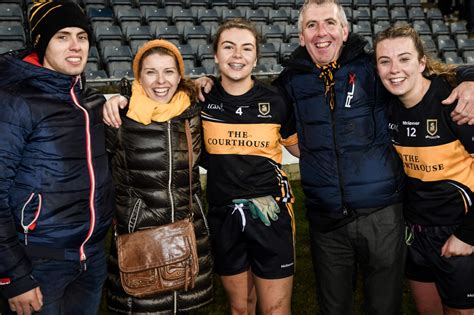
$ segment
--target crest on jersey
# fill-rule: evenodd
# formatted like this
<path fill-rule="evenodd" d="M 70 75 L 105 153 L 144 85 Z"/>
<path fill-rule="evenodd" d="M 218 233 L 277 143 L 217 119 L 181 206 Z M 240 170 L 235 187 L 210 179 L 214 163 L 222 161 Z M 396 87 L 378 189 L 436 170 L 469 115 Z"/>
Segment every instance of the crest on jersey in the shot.
<path fill-rule="evenodd" d="M 437 119 L 427 119 L 426 124 L 427 133 L 431 136 L 437 135 L 436 134 L 438 130 L 438 123 Z"/>
<path fill-rule="evenodd" d="M 262 115 L 268 115 L 270 112 L 270 103 L 258 103 L 259 113 Z"/>

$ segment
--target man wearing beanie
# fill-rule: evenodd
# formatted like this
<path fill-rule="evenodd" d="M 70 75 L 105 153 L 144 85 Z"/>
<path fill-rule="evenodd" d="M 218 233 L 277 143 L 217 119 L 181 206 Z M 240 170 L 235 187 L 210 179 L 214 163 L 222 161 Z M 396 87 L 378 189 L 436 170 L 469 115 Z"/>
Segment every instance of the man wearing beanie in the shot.
<path fill-rule="evenodd" d="M 113 195 L 106 152 L 101 110 L 105 98 L 84 87 L 81 76 L 86 65 L 91 34 L 87 19 L 80 7 L 73 2 L 61 1 L 39 1 L 30 10 L 29 21 L 33 48 L 0 55 L 0 284 L 0 294 L 7 300 L 11 312 L 19 314 L 96 314 L 99 308 L 102 288 L 106 275 L 106 266 L 103 242 L 111 221 L 113 206 Z"/>

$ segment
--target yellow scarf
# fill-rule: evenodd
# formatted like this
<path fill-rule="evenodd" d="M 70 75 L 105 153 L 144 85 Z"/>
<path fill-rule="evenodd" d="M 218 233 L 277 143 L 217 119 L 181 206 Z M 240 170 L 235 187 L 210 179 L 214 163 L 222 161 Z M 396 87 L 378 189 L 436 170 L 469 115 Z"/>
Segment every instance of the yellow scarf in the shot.
<path fill-rule="evenodd" d="M 184 91 L 177 91 L 168 104 L 165 104 L 155 101 L 147 96 L 142 86 L 135 80 L 132 86 L 132 95 L 130 99 L 129 109 L 126 116 L 129 118 L 145 125 L 151 124 L 151 121 L 160 122 L 165 122 L 179 115 L 187 109 L 190 105 L 190 98 Z"/>

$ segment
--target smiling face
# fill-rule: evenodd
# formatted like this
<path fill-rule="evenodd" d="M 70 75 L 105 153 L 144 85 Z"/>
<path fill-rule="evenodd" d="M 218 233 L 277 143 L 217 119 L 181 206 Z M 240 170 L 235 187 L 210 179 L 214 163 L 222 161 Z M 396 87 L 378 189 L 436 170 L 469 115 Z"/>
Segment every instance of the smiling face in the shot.
<path fill-rule="evenodd" d="M 340 55 L 344 41 L 346 41 L 348 36 L 348 30 L 347 23 L 341 20 L 341 15 L 337 5 L 333 3 L 325 3 L 320 5 L 316 4 L 311 4 L 306 7 L 302 14 L 300 24 L 300 45 L 305 46 L 314 63 L 324 65 L 336 60 Z"/>
<path fill-rule="evenodd" d="M 390 93 L 399 97 L 402 102 L 406 105 L 415 105 L 423 95 L 419 93 L 423 91 L 426 80 L 422 74 L 426 66 L 426 56 L 420 57 L 411 38 L 407 37 L 398 37 L 385 39 L 377 43 L 376 50 L 377 69 L 383 84 Z"/>
<path fill-rule="evenodd" d="M 141 65 L 139 81 L 148 97 L 155 101 L 166 104 L 172 99 L 178 87 L 181 77 L 179 73 L 176 61 L 174 57 L 170 55 L 157 53 L 153 53 L 144 58 Z"/>
<path fill-rule="evenodd" d="M 246 83 L 251 82 L 251 73 L 257 62 L 257 45 L 255 36 L 248 29 L 233 28 L 225 30 L 220 34 L 215 55 L 215 62 L 218 66 L 221 74 L 222 85 L 232 84 L 246 82 Z"/>
<path fill-rule="evenodd" d="M 87 60 L 89 48 L 89 42 L 87 33 L 83 29 L 75 27 L 68 27 L 60 30 L 50 40 L 46 49 L 43 62 L 44 67 L 54 71 L 68 75 L 79 75 L 84 71 Z"/>

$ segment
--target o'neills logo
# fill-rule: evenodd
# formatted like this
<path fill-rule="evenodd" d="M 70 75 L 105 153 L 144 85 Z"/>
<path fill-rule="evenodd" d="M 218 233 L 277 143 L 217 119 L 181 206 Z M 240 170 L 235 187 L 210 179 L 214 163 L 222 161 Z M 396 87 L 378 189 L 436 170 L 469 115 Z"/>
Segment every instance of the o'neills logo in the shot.
<path fill-rule="evenodd" d="M 258 103 L 259 113 L 262 115 L 268 115 L 270 112 L 270 103 Z"/>

